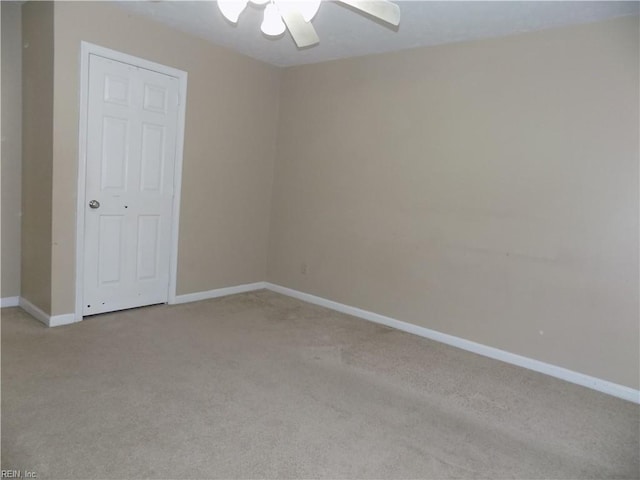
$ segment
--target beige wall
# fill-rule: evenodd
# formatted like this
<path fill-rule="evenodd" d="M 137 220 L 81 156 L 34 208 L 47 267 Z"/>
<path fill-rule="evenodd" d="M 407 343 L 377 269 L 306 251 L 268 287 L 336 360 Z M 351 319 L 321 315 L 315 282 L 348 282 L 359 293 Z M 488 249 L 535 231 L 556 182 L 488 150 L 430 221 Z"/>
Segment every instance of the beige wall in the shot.
<path fill-rule="evenodd" d="M 638 261 L 639 38 L 637 17 L 499 39 L 429 48 L 279 70 L 105 4 L 60 2 L 54 5 L 29 1 L 23 8 L 23 32 L 30 45 L 24 59 L 23 295 L 44 310 L 60 315 L 74 311 L 76 182 L 79 42 L 84 40 L 188 71 L 189 77 L 179 251 L 178 294 L 189 293 L 266 279 L 283 285 L 633 387 L 639 388 Z"/>
<path fill-rule="evenodd" d="M 51 313 L 51 248 L 52 194 L 53 94 L 53 4 L 49 2 L 26 2 L 22 9 L 22 38 L 23 42 L 22 77 L 23 81 L 22 172 L 21 296 L 46 313 Z"/>
<path fill-rule="evenodd" d="M 21 4 L 17 2 L 0 2 L 1 14 L 1 81 L 2 123 L 1 164 L 1 265 L 0 298 L 19 296 L 20 292 L 20 256 L 21 168 L 22 92 L 21 82 L 22 56 L 21 21 Z"/>
<path fill-rule="evenodd" d="M 78 110 L 78 65 L 80 41 L 83 40 L 187 71 L 189 76 L 179 240 L 178 295 L 265 280 L 266 270 L 270 200 L 275 152 L 280 70 L 103 3 L 58 2 L 55 6 L 55 83 L 53 202 L 53 266 L 52 305 L 53 315 L 74 312 L 75 264 L 75 229 Z"/>
<path fill-rule="evenodd" d="M 513 37 L 408 51 L 286 69 L 282 82 L 277 166 L 274 185 L 268 281 L 632 387 L 639 388 L 638 178 L 639 150 L 639 50 L 638 17 L 632 17 L 583 26 L 544 31 Z"/>

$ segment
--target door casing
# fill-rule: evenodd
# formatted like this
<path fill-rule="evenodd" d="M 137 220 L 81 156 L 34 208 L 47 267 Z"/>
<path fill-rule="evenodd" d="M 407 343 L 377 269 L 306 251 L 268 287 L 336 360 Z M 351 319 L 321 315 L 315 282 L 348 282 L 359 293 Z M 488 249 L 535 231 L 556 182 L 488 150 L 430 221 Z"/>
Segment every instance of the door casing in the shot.
<path fill-rule="evenodd" d="M 113 60 L 154 71 L 177 78 L 179 82 L 179 99 L 174 174 L 174 193 L 172 207 L 170 259 L 169 275 L 168 303 L 173 304 L 176 298 L 179 222 L 181 191 L 181 187 L 187 90 L 187 72 L 83 41 L 81 45 L 80 72 L 80 99 L 78 153 L 78 176 L 76 222 L 76 283 L 75 320 L 80 322 L 83 318 L 84 254 L 85 244 L 84 232 L 85 224 L 84 217 L 86 202 L 85 193 L 87 154 L 87 124 L 89 116 L 88 107 L 89 65 L 89 56 L 93 54 Z"/>

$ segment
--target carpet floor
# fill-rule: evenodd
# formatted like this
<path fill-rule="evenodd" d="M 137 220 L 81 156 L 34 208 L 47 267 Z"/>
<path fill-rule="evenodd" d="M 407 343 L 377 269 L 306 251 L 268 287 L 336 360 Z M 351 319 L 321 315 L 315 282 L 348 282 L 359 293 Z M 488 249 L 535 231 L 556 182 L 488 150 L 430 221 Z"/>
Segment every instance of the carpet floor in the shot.
<path fill-rule="evenodd" d="M 520 368 L 269 292 L 261 291 L 176 306 L 161 305 L 96 316 L 78 324 L 48 329 L 18 308 L 2 309 L 2 468 L 35 471 L 38 478 L 401 478 L 573 478 L 640 478 L 640 406 Z"/>

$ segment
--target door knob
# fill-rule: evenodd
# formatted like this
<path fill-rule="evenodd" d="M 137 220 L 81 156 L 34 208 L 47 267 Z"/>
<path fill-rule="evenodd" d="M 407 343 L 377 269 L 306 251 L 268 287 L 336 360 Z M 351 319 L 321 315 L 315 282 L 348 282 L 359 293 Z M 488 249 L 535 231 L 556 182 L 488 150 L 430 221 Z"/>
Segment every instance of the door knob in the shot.
<path fill-rule="evenodd" d="M 96 200 L 91 200 L 89 203 L 89 207 L 93 209 L 96 209 L 100 207 L 100 203 Z"/>

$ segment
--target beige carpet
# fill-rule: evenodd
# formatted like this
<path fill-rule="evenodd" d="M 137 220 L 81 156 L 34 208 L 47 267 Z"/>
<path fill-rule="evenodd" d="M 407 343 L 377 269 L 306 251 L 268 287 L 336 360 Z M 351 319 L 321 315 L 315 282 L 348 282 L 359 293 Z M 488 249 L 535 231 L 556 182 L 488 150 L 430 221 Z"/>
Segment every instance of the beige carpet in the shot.
<path fill-rule="evenodd" d="M 640 406 L 535 373 L 265 291 L 224 298 L 176 306 L 157 306 L 94 317 L 77 325 L 48 329 L 17 308 L 2 310 L 2 469 L 35 470 L 40 478 L 382 478 L 639 478 Z"/>

